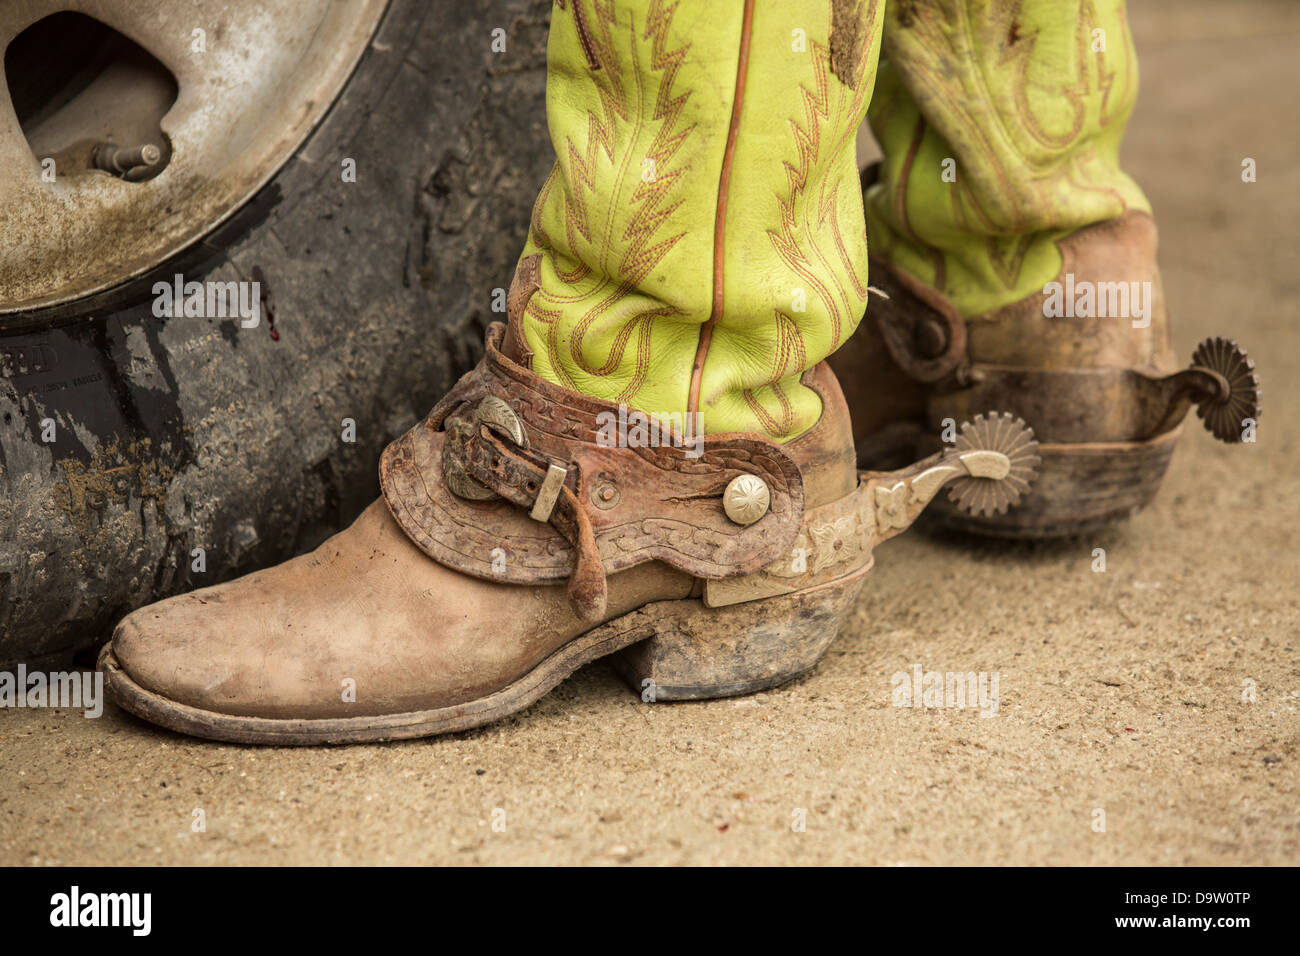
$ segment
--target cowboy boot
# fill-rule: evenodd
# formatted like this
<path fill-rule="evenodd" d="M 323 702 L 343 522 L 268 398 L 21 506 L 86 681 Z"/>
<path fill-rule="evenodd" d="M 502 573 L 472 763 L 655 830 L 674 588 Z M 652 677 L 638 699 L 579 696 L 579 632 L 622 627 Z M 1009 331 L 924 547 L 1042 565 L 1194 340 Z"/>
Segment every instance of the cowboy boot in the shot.
<path fill-rule="evenodd" d="M 873 547 L 905 529 L 946 483 L 974 510 L 1005 508 L 1027 489 L 1037 459 L 1031 431 L 1002 415 L 970 422 L 953 446 L 894 473 L 857 473 L 845 398 L 824 358 L 862 311 L 865 248 L 853 144 L 874 75 L 875 7 L 802 2 L 794 22 L 807 41 L 792 49 L 790 13 L 748 3 L 734 13 L 648 3 L 567 2 L 555 13 L 550 36 L 548 113 L 558 161 L 536 204 L 530 236 L 507 297 L 507 323 L 488 328 L 484 357 L 417 426 L 385 450 L 380 467 L 381 500 L 316 550 L 276 567 L 141 609 L 124 619 L 100 659 L 112 696 L 127 710 L 177 731 L 236 742 L 302 744 L 416 737 L 477 727 L 527 707 L 581 665 L 607 655 L 645 700 L 717 697 L 767 688 L 807 671 L 824 655 L 873 564 Z"/>
<path fill-rule="evenodd" d="M 900 454 L 938 447 L 944 426 L 993 408 L 1009 410 L 1031 426 L 1042 443 L 1040 476 L 1032 495 L 1012 513 L 967 515 L 941 502 L 933 509 L 940 521 L 966 530 L 1005 536 L 1050 536 L 1080 532 L 1128 516 L 1148 503 L 1157 491 L 1189 408 L 1194 404 L 1207 429 L 1224 442 L 1252 441 L 1259 416 L 1259 387 L 1252 362 L 1234 341 L 1206 339 L 1180 372 L 1170 347 L 1169 326 L 1156 258 L 1157 233 L 1146 198 L 1118 166 L 1118 145 L 1136 96 L 1136 58 L 1120 1 L 1082 5 L 1047 0 L 1008 6 L 968 0 L 917 0 L 887 10 L 879 84 L 869 119 L 887 158 L 862 174 L 872 252 L 871 281 L 880 293 L 851 342 L 830 360 L 844 381 L 858 371 L 859 393 L 850 395 L 861 463 L 879 465 L 897 461 Z"/>

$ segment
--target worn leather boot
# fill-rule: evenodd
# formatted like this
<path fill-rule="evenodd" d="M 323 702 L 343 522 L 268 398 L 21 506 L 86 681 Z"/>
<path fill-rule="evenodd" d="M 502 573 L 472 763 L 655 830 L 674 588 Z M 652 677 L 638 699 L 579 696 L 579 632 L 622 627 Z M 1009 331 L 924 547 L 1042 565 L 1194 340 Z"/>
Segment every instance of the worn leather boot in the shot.
<path fill-rule="evenodd" d="M 1165 300 L 1156 261 L 1157 231 L 1143 192 L 1118 167 L 1119 142 L 1136 96 L 1136 57 L 1120 1 L 1083 5 L 1047 0 L 1002 5 L 968 0 L 919 0 L 886 8 L 880 77 L 869 119 L 886 159 L 862 172 L 875 298 L 852 339 L 829 360 L 847 383 L 861 464 L 879 468 L 937 446 L 954 423 L 992 409 L 1010 411 L 1031 426 L 1042 443 L 1040 476 L 1032 494 L 1014 512 L 970 515 L 941 502 L 932 510 L 943 522 L 971 531 L 1018 538 L 1077 533 L 1128 516 L 1154 497 L 1191 405 L 1216 437 L 1228 443 L 1252 439 L 1260 415 L 1258 382 L 1251 359 L 1231 340 L 1211 337 L 1200 345 L 1180 372 L 1171 349 Z"/>
<path fill-rule="evenodd" d="M 873 85 L 880 4 L 809 0 L 721 5 L 570 0 L 557 6 L 548 47 L 548 121 L 558 161 L 537 199 L 528 239 L 507 298 L 507 324 L 489 329 L 485 357 L 416 428 L 386 450 L 381 467 L 382 496 L 351 528 L 287 564 L 142 609 L 123 620 L 101 660 L 112 694 L 126 709 L 176 730 L 233 741 L 276 743 L 346 742 L 420 736 L 479 726 L 525 707 L 587 661 L 609 655 L 646 700 L 716 697 L 769 687 L 810 669 L 823 656 L 872 565 L 874 546 L 905 529 L 945 483 L 973 512 L 1004 512 L 1026 491 L 1038 459 L 1030 430 L 1002 415 L 974 419 L 938 454 L 893 473 L 857 474 L 847 406 L 824 357 L 851 333 L 866 301 L 866 241 L 853 145 Z"/>
<path fill-rule="evenodd" d="M 972 509 L 1007 507 L 1027 489 L 1037 457 L 1031 432 L 1003 418 L 972 422 L 952 448 L 894 474 L 857 474 L 847 409 L 834 375 L 824 363 L 805 373 L 802 383 L 820 397 L 823 410 L 814 426 L 784 446 L 751 434 L 690 436 L 674 431 L 651 448 L 618 439 L 619 406 L 550 385 L 502 351 L 504 328 L 491 327 L 485 357 L 420 424 L 386 450 L 381 467 L 382 496 L 353 525 L 312 552 L 276 567 L 143 608 L 125 618 L 99 660 L 116 703 L 147 720 L 193 735 L 243 743 L 314 744 L 410 738 L 478 727 L 526 707 L 588 661 L 613 654 L 628 683 L 647 700 L 719 697 L 769 688 L 809 670 L 822 658 L 872 567 L 874 546 L 907 528 L 945 483 Z"/>

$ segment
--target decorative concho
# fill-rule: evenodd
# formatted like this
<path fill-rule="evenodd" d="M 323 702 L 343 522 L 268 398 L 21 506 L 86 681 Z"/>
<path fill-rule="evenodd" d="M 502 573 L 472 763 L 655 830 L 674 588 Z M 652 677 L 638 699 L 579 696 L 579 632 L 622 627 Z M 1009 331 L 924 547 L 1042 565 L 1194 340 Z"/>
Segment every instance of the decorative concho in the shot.
<path fill-rule="evenodd" d="M 1004 513 L 1027 493 L 1041 460 L 1038 454 L 1038 443 L 1024 421 L 1007 413 L 990 413 L 987 418 L 981 413 L 970 422 L 964 422 L 954 444 L 958 451 L 990 451 L 1004 454 L 1010 463 L 1010 469 L 1003 478 L 964 476 L 953 480 L 949 485 L 949 497 L 956 505 L 970 514 L 987 516 Z"/>
<path fill-rule="evenodd" d="M 770 492 L 766 483 L 757 476 L 745 474 L 735 477 L 726 487 L 723 498 L 724 509 L 729 519 L 739 525 L 747 526 L 757 521 L 766 514 L 770 506 Z"/>
<path fill-rule="evenodd" d="M 1228 395 L 1197 403 L 1197 413 L 1207 430 L 1220 440 L 1229 443 L 1241 443 L 1246 427 L 1244 423 L 1247 419 L 1258 421 L 1261 412 L 1260 399 L 1260 385 L 1254 363 L 1236 342 L 1220 337 L 1211 337 L 1202 342 L 1193 354 L 1192 364 L 1212 371 L 1222 376 L 1229 385 Z"/>

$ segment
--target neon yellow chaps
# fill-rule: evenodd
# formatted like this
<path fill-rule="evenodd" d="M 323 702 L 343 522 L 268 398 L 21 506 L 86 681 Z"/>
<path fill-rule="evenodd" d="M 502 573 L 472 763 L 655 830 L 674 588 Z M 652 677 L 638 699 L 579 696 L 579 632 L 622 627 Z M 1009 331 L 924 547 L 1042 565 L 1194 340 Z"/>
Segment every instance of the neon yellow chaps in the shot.
<path fill-rule="evenodd" d="M 1025 296 L 1056 276 L 1061 261 L 1053 241 L 1083 226 L 1148 206 L 1139 189 L 1117 167 L 1120 140 L 1137 93 L 1136 60 L 1120 0 L 721 0 L 556 0 L 548 40 L 547 120 L 557 162 L 537 198 L 523 258 L 540 254 L 539 287 L 527 301 L 521 328 L 536 373 L 559 385 L 655 415 L 698 412 L 706 432 L 755 432 L 779 441 L 791 440 L 817 421 L 821 401 L 800 377 L 850 337 L 868 304 L 867 233 L 874 253 L 943 290 L 966 317 L 978 317 Z M 864 212 L 856 162 L 855 137 L 870 105 L 870 122 L 886 156 Z"/>

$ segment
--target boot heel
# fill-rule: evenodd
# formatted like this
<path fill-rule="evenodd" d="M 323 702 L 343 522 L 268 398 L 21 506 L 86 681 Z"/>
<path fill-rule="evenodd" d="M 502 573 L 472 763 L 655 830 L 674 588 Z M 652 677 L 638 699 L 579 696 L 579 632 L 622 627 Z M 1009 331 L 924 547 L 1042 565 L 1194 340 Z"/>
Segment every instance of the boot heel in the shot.
<path fill-rule="evenodd" d="M 711 609 L 698 600 L 674 602 L 666 617 L 655 621 L 655 635 L 613 655 L 611 660 L 630 687 L 648 702 L 713 698 L 747 694 L 775 686 L 809 671 L 820 661 L 848 615 L 870 569 L 869 565 L 836 581 L 784 595 Z"/>

